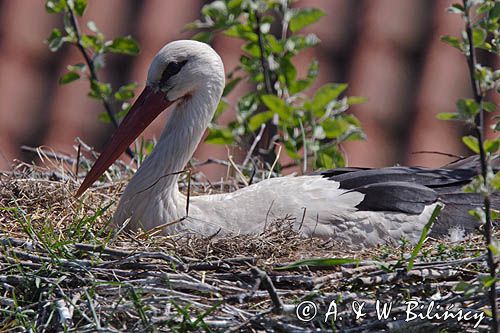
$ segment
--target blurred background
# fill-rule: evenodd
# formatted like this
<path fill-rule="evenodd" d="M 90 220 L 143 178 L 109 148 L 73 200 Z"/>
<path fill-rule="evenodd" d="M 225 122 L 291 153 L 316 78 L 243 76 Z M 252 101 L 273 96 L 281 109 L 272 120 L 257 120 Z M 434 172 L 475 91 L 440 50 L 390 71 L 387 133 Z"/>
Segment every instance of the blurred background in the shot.
<path fill-rule="evenodd" d="M 472 96 L 465 59 L 459 52 L 438 40 L 442 34 L 458 35 L 464 24 L 459 16 L 447 13 L 446 8 L 453 2 L 446 0 L 301 0 L 295 6 L 322 8 L 328 15 L 307 30 L 317 34 L 322 41 L 321 45 L 297 58 L 297 66 L 306 69 L 313 56 L 320 61 L 320 76 L 315 88 L 326 82 L 349 82 L 348 95 L 366 96 L 369 102 L 352 108 L 368 136 L 366 141 L 352 142 L 345 146 L 349 165 L 378 167 L 397 164 L 437 166 L 450 162 L 454 158 L 433 154 L 414 154 L 419 151 L 436 151 L 459 155 L 468 154 L 458 138 L 465 130 L 460 124 L 436 120 L 435 115 L 440 112 L 454 112 L 457 98 Z M 44 42 L 53 27 L 62 27 L 61 16 L 46 14 L 43 1 L 27 0 L 0 0 L 0 169 L 10 169 L 15 158 L 31 162 L 36 156 L 20 150 L 21 145 L 36 146 L 45 145 L 59 152 L 75 155 L 74 145 L 76 136 L 99 150 L 113 132 L 112 127 L 99 121 L 97 116 L 104 110 L 99 102 L 87 97 L 88 83 L 85 79 L 60 87 L 58 80 L 68 64 L 82 62 L 81 56 L 74 47 L 66 45 L 58 53 L 51 53 Z M 126 82 L 138 81 L 140 91 L 144 85 L 149 64 L 156 52 L 168 41 L 190 38 L 194 33 L 182 30 L 186 24 L 198 18 L 203 0 L 157 0 L 137 1 L 109 0 L 105 1 L 89 0 L 89 6 L 81 22 L 82 27 L 88 19 L 94 21 L 108 39 L 129 34 L 137 39 L 142 50 L 138 57 L 114 55 L 107 58 L 105 70 L 100 73 L 101 80 L 111 82 L 114 88 Z M 238 40 L 222 36 L 215 39 L 213 46 L 221 55 L 228 71 L 236 66 L 241 52 Z M 195 155 L 200 160 L 214 158 L 227 159 L 226 147 L 202 144 Z M 163 115 L 148 128 L 146 137 L 159 137 L 165 119 Z M 226 171 L 224 167 L 213 167 L 205 171 L 211 179 L 222 177 Z M 499 60 L 480 53 L 480 62 L 500 68 Z M 232 92 L 229 99 L 234 103 L 246 88 L 242 86 Z M 228 121 L 234 115 L 227 111 L 222 120 Z M 500 98 L 497 94 L 489 98 L 498 104 Z"/>

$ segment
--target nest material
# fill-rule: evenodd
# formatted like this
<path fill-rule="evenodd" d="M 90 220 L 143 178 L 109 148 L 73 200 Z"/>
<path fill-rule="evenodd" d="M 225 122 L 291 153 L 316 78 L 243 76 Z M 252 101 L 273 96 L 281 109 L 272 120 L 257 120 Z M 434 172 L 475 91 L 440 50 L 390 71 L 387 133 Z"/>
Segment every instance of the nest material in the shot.
<path fill-rule="evenodd" d="M 273 222 L 262 235 L 235 235 L 208 237 L 190 235 L 150 236 L 146 233 L 131 235 L 115 235 L 106 228 L 124 183 L 119 181 L 104 181 L 88 192 L 82 201 L 72 197 L 78 187 L 74 177 L 61 169 L 56 172 L 24 165 L 12 172 L 0 174 L 0 233 L 2 244 L 0 259 L 0 326 L 5 331 L 164 331 L 208 330 L 223 331 L 307 331 L 339 329 L 348 332 L 374 331 L 484 330 L 490 322 L 486 316 L 475 329 L 476 320 L 460 321 L 453 317 L 406 321 L 408 301 L 414 298 L 426 307 L 433 301 L 441 306 L 441 314 L 445 307 L 482 313 L 488 303 L 479 282 L 487 273 L 481 236 L 477 235 L 453 244 L 431 239 L 425 244 L 412 271 L 406 272 L 411 246 L 405 242 L 354 252 L 334 242 L 300 237 L 285 218 Z M 300 321 L 297 316 L 297 305 L 304 301 L 313 301 L 318 313 L 311 321 Z M 329 258 L 355 258 L 357 262 L 317 261 L 301 267 L 285 267 L 298 259 Z M 377 318 L 377 301 L 392 305 L 390 317 Z M 336 320 L 331 315 L 325 323 L 325 315 L 333 303 L 337 307 Z M 353 305 L 364 303 L 362 316 L 357 318 Z"/>

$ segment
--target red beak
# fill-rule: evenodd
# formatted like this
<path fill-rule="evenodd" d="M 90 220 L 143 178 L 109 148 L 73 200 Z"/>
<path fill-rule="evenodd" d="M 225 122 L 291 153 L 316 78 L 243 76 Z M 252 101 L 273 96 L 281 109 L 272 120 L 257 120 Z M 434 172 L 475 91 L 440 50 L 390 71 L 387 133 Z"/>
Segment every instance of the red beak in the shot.
<path fill-rule="evenodd" d="M 107 169 L 130 145 L 160 113 L 174 102 L 166 100 L 165 93 L 159 91 L 155 92 L 151 87 L 146 87 L 137 99 L 120 125 L 87 175 L 77 192 L 75 197 L 78 197 L 96 181 Z"/>

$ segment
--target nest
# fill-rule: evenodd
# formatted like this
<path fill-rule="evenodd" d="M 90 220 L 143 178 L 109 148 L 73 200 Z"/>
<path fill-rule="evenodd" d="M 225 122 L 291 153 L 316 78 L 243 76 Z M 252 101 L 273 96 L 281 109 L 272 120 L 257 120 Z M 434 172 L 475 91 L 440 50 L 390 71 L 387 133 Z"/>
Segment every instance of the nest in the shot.
<path fill-rule="evenodd" d="M 286 218 L 274 221 L 261 235 L 231 235 L 208 237 L 190 235 L 152 236 L 145 233 L 115 235 L 107 227 L 124 182 L 115 180 L 124 176 L 124 168 L 119 168 L 89 191 L 83 200 L 73 198 L 78 182 L 71 172 L 58 167 L 56 171 L 21 164 L 12 172 L 0 173 L 0 233 L 2 244 L 0 256 L 0 327 L 9 332 L 37 331 L 41 332 L 64 331 L 142 332 L 155 331 L 297 331 L 340 330 L 348 332 L 455 330 L 479 331 L 487 329 L 490 320 L 485 313 L 488 302 L 483 289 L 488 270 L 485 261 L 482 236 L 475 235 L 456 243 L 430 239 L 425 244 L 412 270 L 406 271 L 412 247 L 405 241 L 354 252 L 334 242 L 298 236 Z M 418 304 L 420 317 L 408 321 L 408 304 Z M 380 317 L 382 305 L 391 306 L 389 315 Z M 200 184 L 197 191 L 206 190 L 205 185 Z M 445 310 L 453 314 L 444 319 Z"/>

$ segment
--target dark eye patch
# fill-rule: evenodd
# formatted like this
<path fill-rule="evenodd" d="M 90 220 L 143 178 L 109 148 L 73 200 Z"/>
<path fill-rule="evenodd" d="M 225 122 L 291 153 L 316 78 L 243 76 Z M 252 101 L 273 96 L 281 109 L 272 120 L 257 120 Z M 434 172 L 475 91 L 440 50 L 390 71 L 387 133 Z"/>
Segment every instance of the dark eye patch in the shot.
<path fill-rule="evenodd" d="M 187 60 L 182 60 L 184 61 L 177 62 L 173 61 L 169 63 L 163 72 L 161 77 L 160 84 L 161 86 L 165 85 L 170 78 L 178 73 L 187 62 Z"/>

